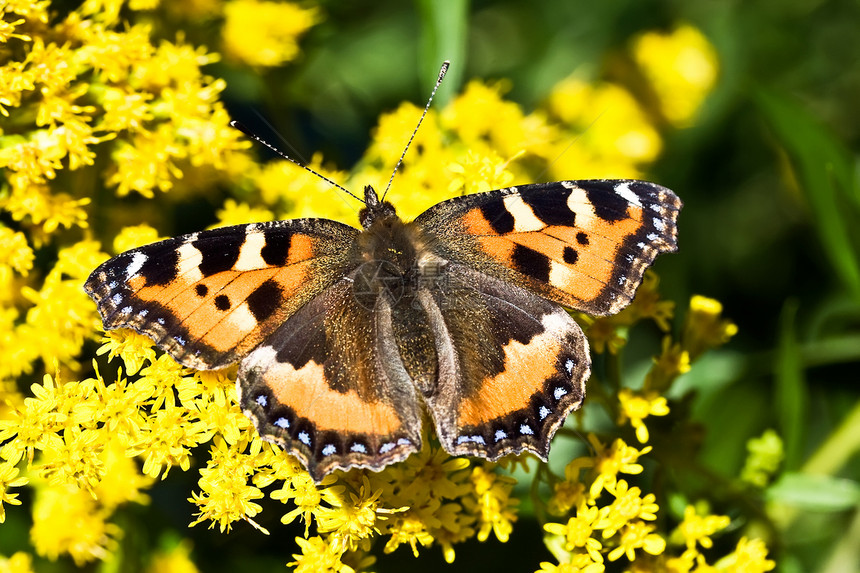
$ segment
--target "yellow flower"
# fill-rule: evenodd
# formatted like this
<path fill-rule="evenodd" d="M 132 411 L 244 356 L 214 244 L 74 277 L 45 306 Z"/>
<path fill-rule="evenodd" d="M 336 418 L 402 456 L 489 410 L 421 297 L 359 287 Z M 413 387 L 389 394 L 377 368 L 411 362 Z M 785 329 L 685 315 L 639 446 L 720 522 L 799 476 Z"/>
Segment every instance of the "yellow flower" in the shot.
<path fill-rule="evenodd" d="M 591 84 L 574 77 L 562 81 L 553 88 L 548 103 L 549 112 L 570 128 L 577 138 L 575 143 L 562 139 L 562 147 L 557 150 L 558 159 L 553 163 L 551 171 L 553 178 L 564 178 L 575 172 L 589 173 L 589 177 L 636 177 L 639 173 L 639 165 L 653 161 L 659 154 L 662 148 L 661 138 L 636 100 L 625 88 L 611 83 Z"/>
<path fill-rule="evenodd" d="M 298 38 L 302 35 L 320 19 L 317 10 L 303 8 L 296 4 L 271 2 L 255 0 L 232 0 L 224 7 L 225 21 L 222 31 L 223 48 L 228 56 L 254 66 L 279 66 L 295 58 L 298 53 Z M 248 30 L 253 30 L 254 34 L 248 34 Z"/>
<path fill-rule="evenodd" d="M 7 558 L 0 556 L 0 573 L 34 573 L 34 570 L 32 566 L 32 557 L 28 554 L 20 551 L 13 554 L 11 557 Z"/>
<path fill-rule="evenodd" d="M 565 563 L 561 563 L 557 565 L 549 562 L 544 562 L 540 563 L 540 569 L 535 573 L 604 573 L 605 567 L 602 560 L 598 562 L 592 561 L 588 553 L 572 555 L 570 561 Z"/>
<path fill-rule="evenodd" d="M 718 73 L 718 60 L 714 48 L 703 34 L 697 29 L 688 25 L 680 25 L 671 33 L 648 32 L 633 41 L 633 55 L 660 100 L 662 115 L 679 128 L 690 125 L 703 100 L 715 85 Z"/>
<path fill-rule="evenodd" d="M 600 520 L 600 509 L 593 506 L 589 507 L 582 503 L 577 509 L 577 515 L 569 519 L 566 525 L 555 523 L 546 523 L 543 528 L 550 534 L 563 536 L 565 540 L 564 550 L 571 552 L 583 547 L 594 562 L 603 563 L 603 558 L 600 552 L 602 548 L 601 542 L 592 536 Z"/>
<path fill-rule="evenodd" d="M 478 540 L 484 542 L 488 537 L 491 530 L 499 541 L 506 542 L 513 528 L 513 523 L 516 519 L 516 507 L 519 503 L 519 499 L 511 498 L 512 486 L 517 482 L 512 478 L 498 475 L 486 469 L 492 466 L 488 465 L 474 467 L 470 478 L 474 486 L 476 500 L 464 499 L 467 507 L 477 514 L 479 526 Z"/>
<path fill-rule="evenodd" d="M 654 361 L 654 365 L 648 373 L 643 387 L 645 391 L 665 392 L 677 377 L 689 371 L 691 367 L 691 356 L 681 343 L 673 343 L 671 337 L 665 336 L 662 343 L 662 352 Z"/>
<path fill-rule="evenodd" d="M 738 327 L 728 319 L 722 319 L 722 304 L 718 301 L 702 296 L 696 295 L 691 297 L 690 304 L 683 331 L 682 342 L 693 361 L 706 350 L 720 346 L 724 344 L 737 333 Z"/>
<path fill-rule="evenodd" d="M 296 517 L 301 516 L 306 524 L 306 535 L 312 519 L 321 509 L 322 493 L 307 473 L 297 475 L 293 476 L 289 483 L 285 483 L 281 489 L 272 493 L 271 497 L 284 503 L 291 500 L 297 507 L 281 517 L 281 522 L 287 524 L 292 522 Z M 331 479 L 329 483 L 335 480 Z"/>
<path fill-rule="evenodd" d="M 269 533 L 251 518 L 263 510 L 261 506 L 253 501 L 265 496 L 258 487 L 248 484 L 249 476 L 253 475 L 259 466 L 265 463 L 265 456 L 261 455 L 258 444 L 252 443 L 248 453 L 243 453 L 248 444 L 244 443 L 230 448 L 223 438 L 217 435 L 210 450 L 211 457 L 206 468 L 200 470 L 201 479 L 197 482 L 202 491 L 201 495 L 194 492 L 189 500 L 199 506 L 198 518 L 190 525 L 195 525 L 205 520 L 211 520 L 210 528 L 217 522 L 222 532 L 231 530 L 232 521 L 243 520 L 265 533 Z"/>
<path fill-rule="evenodd" d="M 233 199 L 227 199 L 222 208 L 216 214 L 219 220 L 217 224 L 208 228 L 213 228 L 252 223 L 271 221 L 275 219 L 274 215 L 270 210 L 260 207 L 254 208 L 245 203 L 240 203 Z"/>
<path fill-rule="evenodd" d="M 150 564 L 146 569 L 146 573 L 198 573 L 198 569 L 192 560 L 191 551 L 192 549 L 191 542 L 187 540 L 183 540 L 170 548 L 159 551 L 154 555 Z"/>
<path fill-rule="evenodd" d="M 717 564 L 718 570 L 729 571 L 732 573 L 763 573 L 775 569 L 775 562 L 767 558 L 768 551 L 763 541 L 759 539 L 749 539 L 743 536 L 739 541 L 733 553 L 720 560 Z"/>
<path fill-rule="evenodd" d="M 125 227 L 114 237 L 112 253 L 121 253 L 131 249 L 135 248 L 155 242 L 161 239 L 156 229 L 147 224 L 142 224 L 138 225 Z"/>
<path fill-rule="evenodd" d="M 376 525 L 377 520 L 386 520 L 393 511 L 380 507 L 379 499 L 383 492 L 382 488 L 373 491 L 367 477 L 363 475 L 363 482 L 357 494 L 345 491 L 341 488 L 329 488 L 330 495 L 326 497 L 331 507 L 318 510 L 317 516 L 318 532 L 323 533 L 330 533 L 329 538 L 336 549 L 355 551 L 359 547 L 359 543 L 380 532 Z"/>
<path fill-rule="evenodd" d="M 30 533 L 32 542 L 39 555 L 55 560 L 62 554 L 68 553 L 79 567 L 85 563 L 98 559 L 105 559 L 116 546 L 116 539 L 121 532 L 119 527 L 106 521 L 106 516 L 89 493 L 72 486 L 39 486 L 33 510 L 33 525 Z"/>
<path fill-rule="evenodd" d="M 634 475 L 643 472 L 643 466 L 637 462 L 639 457 L 651 451 L 651 446 L 647 446 L 641 450 L 629 446 L 620 438 L 615 440 L 610 448 L 607 448 L 591 433 L 587 439 L 596 452 L 593 462 L 594 470 L 597 474 L 590 487 L 590 494 L 592 498 L 597 498 L 602 490 L 605 489 L 614 494 L 618 473 Z"/>
<path fill-rule="evenodd" d="M 642 490 L 637 487 L 630 488 L 625 480 L 618 480 L 613 492 L 615 499 L 610 505 L 601 508 L 601 520 L 596 527 L 603 529 L 603 537 L 607 539 L 613 536 L 616 532 L 636 519 L 654 521 L 659 507 L 655 502 L 656 497 L 652 492 L 641 497 Z"/>
<path fill-rule="evenodd" d="M 748 455 L 741 473 L 741 480 L 763 489 L 777 470 L 784 457 L 783 441 L 773 429 L 768 429 L 758 438 L 751 438 L 747 443 Z"/>
<path fill-rule="evenodd" d="M 155 352 L 152 340 L 130 329 L 117 329 L 106 332 L 103 340 L 103 344 L 97 351 L 98 357 L 108 353 L 108 360 L 113 360 L 113 358 L 119 356 L 124 362 L 127 374 L 132 375 L 137 374 L 145 364 L 151 364 L 155 359 Z"/>
<path fill-rule="evenodd" d="M 427 529 L 426 524 L 422 518 L 414 512 L 408 512 L 403 514 L 398 515 L 389 528 L 390 537 L 386 544 L 384 549 L 385 553 L 389 553 L 393 551 L 402 544 L 409 544 L 415 557 L 419 556 L 418 549 L 418 545 L 426 547 L 431 545 L 434 538 Z M 439 506 L 438 502 L 434 502 L 436 506 Z"/>
<path fill-rule="evenodd" d="M 6 267 L 26 277 L 33 266 L 34 254 L 32 250 L 28 245 L 26 236 L 22 233 L 13 231 L 6 227 L 0 227 L 0 267 Z"/>
<path fill-rule="evenodd" d="M 719 531 L 726 528 L 730 523 L 729 517 L 713 515 L 701 516 L 697 515 L 695 506 L 689 505 L 685 508 L 684 519 L 678 526 L 678 531 L 682 537 L 688 549 L 695 549 L 696 543 L 708 549 L 714 546 L 710 536 Z"/>
<path fill-rule="evenodd" d="M 295 539 L 302 552 L 298 554 L 293 554 L 295 561 L 288 563 L 288 566 L 295 567 L 295 573 L 354 573 L 354 569 L 344 564 L 341 560 L 342 553 L 338 551 L 320 536 L 315 536 L 308 539 L 297 537 Z"/>
<path fill-rule="evenodd" d="M 25 398 L 23 408 L 16 408 L 8 419 L 0 419 L 0 442 L 5 442 L 0 452 L 0 457 L 14 465 L 18 463 L 26 451 L 28 463 L 32 463 L 35 451 L 62 447 L 62 439 L 59 435 L 67 420 L 67 414 L 56 411 L 57 406 L 61 399 L 52 376 L 45 374 L 42 385 L 35 384 L 31 385 L 32 397 Z"/>
<path fill-rule="evenodd" d="M 587 489 L 584 483 L 579 480 L 579 475 L 582 463 L 587 458 L 578 458 L 566 465 L 565 472 L 565 479 L 558 482 L 553 485 L 554 490 L 548 504 L 548 509 L 551 514 L 556 515 L 564 515 L 572 508 L 585 501 Z"/>
<path fill-rule="evenodd" d="M 666 416 L 669 412 L 666 398 L 654 392 L 636 393 L 629 389 L 623 387 L 618 394 L 618 398 L 621 404 L 618 423 L 623 424 L 629 420 L 636 432 L 636 436 L 640 443 L 646 443 L 650 437 L 643 420 L 650 415 L 659 416 Z"/>
<path fill-rule="evenodd" d="M 18 493 L 10 493 L 9 489 L 23 486 L 29 482 L 28 478 L 22 476 L 18 477 L 19 470 L 13 464 L 6 462 L 0 462 L 0 524 L 5 523 L 5 509 L 2 504 L 6 503 L 12 505 L 20 505 L 21 501 L 17 499 Z"/>
<path fill-rule="evenodd" d="M 621 535 L 619 546 L 612 550 L 608 555 L 608 559 L 613 562 L 625 554 L 632 563 L 635 559 L 635 550 L 639 548 L 652 555 L 659 555 L 665 550 L 666 544 L 664 539 L 659 535 L 653 532 L 655 528 L 653 525 L 647 524 L 641 521 L 634 521 L 625 525 Z"/>

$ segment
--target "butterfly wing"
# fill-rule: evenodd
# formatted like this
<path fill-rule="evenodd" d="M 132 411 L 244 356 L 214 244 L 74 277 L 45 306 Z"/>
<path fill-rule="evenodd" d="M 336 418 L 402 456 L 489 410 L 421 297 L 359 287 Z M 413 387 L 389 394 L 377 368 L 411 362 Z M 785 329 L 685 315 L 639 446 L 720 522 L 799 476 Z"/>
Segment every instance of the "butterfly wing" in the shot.
<path fill-rule="evenodd" d="M 237 387 L 242 409 L 254 422 L 263 437 L 287 449 L 301 460 L 316 481 L 336 468 L 365 467 L 376 471 L 421 449 L 421 415 L 415 389 L 400 362 L 392 334 L 391 307 L 384 296 L 371 308 L 361 304 L 365 299 L 355 294 L 353 273 L 313 299 L 292 316 L 263 344 L 249 354 L 241 363 Z"/>
<path fill-rule="evenodd" d="M 219 228 L 170 239 L 125 252 L 100 265 L 85 282 L 85 290 L 96 302 L 106 329 L 131 328 L 151 338 L 181 364 L 198 369 L 215 369 L 234 363 L 259 344 L 293 313 L 345 273 L 358 230 L 346 225 L 323 219 L 303 219 Z"/>
<path fill-rule="evenodd" d="M 546 461 L 551 438 L 570 412 L 581 405 L 590 368 L 588 344 L 580 328 L 562 307 L 525 289 L 456 263 L 447 263 L 444 283 L 421 293 L 418 298 L 431 329 L 440 373 L 436 387 L 425 398 L 434 420 L 440 440 L 447 451 L 454 455 L 477 455 L 493 460 L 510 453 L 531 451 Z"/>
<path fill-rule="evenodd" d="M 440 255 L 450 260 L 467 263 L 490 275 L 514 282 L 568 307 L 596 315 L 614 314 L 630 302 L 646 270 L 658 253 L 676 250 L 676 219 L 682 203 L 672 191 L 650 182 L 626 180 L 583 180 L 528 185 L 450 199 L 431 207 L 414 221 L 440 238 Z"/>

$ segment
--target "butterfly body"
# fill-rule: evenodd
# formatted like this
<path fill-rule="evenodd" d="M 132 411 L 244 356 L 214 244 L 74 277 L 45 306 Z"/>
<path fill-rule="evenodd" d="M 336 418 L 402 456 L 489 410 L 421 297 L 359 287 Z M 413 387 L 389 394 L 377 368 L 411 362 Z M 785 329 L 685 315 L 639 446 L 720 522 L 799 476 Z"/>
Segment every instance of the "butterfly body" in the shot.
<path fill-rule="evenodd" d="M 372 188 L 365 188 L 365 207 L 359 215 L 362 230 L 324 219 L 304 219 L 225 228 L 175 238 L 121 254 L 96 269 L 84 287 L 96 301 L 107 328 L 130 327 L 149 336 L 183 365 L 208 370 L 240 361 L 237 385 L 241 406 L 265 438 L 281 445 L 301 460 L 316 480 L 337 468 L 363 467 L 378 470 L 422 448 L 422 422 L 428 415 L 444 448 L 453 455 L 474 455 L 492 459 L 529 450 L 546 460 L 552 435 L 584 398 L 590 363 L 586 338 L 563 306 L 599 315 L 616 312 L 630 301 L 646 269 L 658 252 L 675 250 L 676 219 L 681 203 L 671 190 L 646 182 L 594 180 L 529 185 L 451 199 L 437 204 L 412 221 L 402 221 L 389 203 L 381 202 Z"/>

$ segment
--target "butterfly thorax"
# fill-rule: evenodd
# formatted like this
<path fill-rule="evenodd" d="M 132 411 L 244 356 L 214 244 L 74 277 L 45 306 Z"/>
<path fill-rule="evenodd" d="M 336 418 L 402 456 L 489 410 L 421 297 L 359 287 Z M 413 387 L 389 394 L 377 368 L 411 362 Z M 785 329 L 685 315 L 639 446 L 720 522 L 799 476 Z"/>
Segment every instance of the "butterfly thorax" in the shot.
<path fill-rule="evenodd" d="M 357 288 L 375 297 L 384 292 L 391 296 L 392 302 L 414 295 L 415 288 L 420 283 L 419 276 L 426 260 L 432 258 L 427 245 L 431 242 L 426 232 L 417 225 L 405 222 L 399 218 L 391 204 L 379 202 L 373 189 L 368 186 L 365 191 L 367 205 L 359 215 L 365 230 L 358 236 L 357 245 L 359 267 L 355 279 Z"/>

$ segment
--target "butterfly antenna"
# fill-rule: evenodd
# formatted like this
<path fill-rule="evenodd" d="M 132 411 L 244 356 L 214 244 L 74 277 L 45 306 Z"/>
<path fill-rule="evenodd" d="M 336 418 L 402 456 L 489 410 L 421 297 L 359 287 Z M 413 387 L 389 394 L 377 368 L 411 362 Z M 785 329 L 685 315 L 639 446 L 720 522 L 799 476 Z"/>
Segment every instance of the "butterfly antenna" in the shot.
<path fill-rule="evenodd" d="M 409 148 L 414 139 L 416 134 L 428 111 L 435 95 L 443 80 L 447 72 L 451 61 L 445 60 L 440 69 L 437 80 L 426 104 L 422 114 L 405 147 L 393 171 L 380 201 L 384 200 L 385 196 L 389 189 L 397 172 L 400 167 Z"/>
<path fill-rule="evenodd" d="M 311 173 L 324 181 L 341 190 L 364 204 L 364 200 L 329 178 L 289 156 L 281 150 L 260 137 L 250 130 L 249 128 L 237 121 L 231 120 L 229 123 L 230 126 L 238 130 L 250 138 L 265 146 L 282 158 L 287 160 Z"/>

